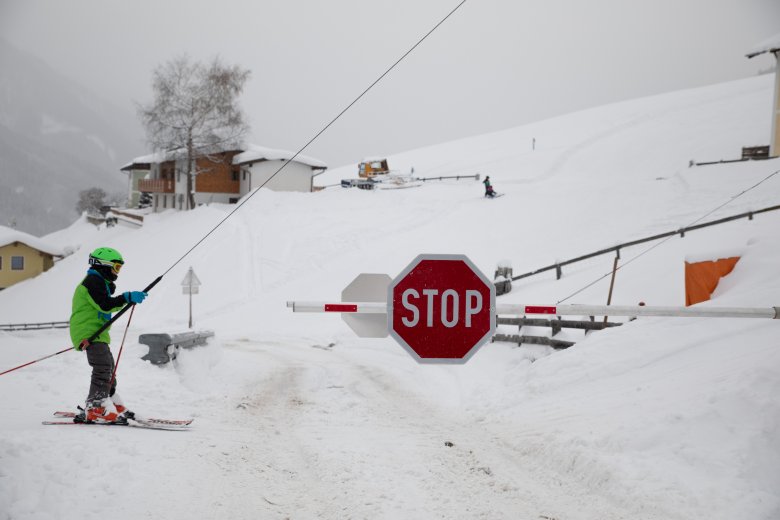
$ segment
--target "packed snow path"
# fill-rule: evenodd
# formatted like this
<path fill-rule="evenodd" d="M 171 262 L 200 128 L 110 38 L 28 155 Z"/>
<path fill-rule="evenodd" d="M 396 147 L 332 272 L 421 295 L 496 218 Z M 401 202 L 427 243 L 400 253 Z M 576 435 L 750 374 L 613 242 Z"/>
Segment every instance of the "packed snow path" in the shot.
<path fill-rule="evenodd" d="M 165 438 L 203 459 L 200 474 L 209 475 L 207 488 L 191 487 L 191 496 L 180 496 L 175 505 L 178 516 L 186 509 L 204 518 L 577 518 L 581 511 L 598 512 L 600 518 L 620 518 L 637 513 L 627 504 L 617 504 L 595 495 L 580 482 L 569 481 L 552 469 L 545 453 L 530 448 L 525 436 L 542 434 L 531 429 L 522 431 L 455 413 L 405 388 L 404 382 L 376 362 L 338 353 L 340 348 L 323 345 L 298 347 L 239 342 L 226 347 L 245 360 L 241 363 L 263 368 L 264 376 L 247 382 L 242 395 L 226 399 L 225 407 L 199 420 L 188 438 Z"/>
<path fill-rule="evenodd" d="M 376 365 L 356 363 L 334 351 L 297 352 L 282 348 L 255 349 L 249 344 L 244 348 L 260 365 L 275 366 L 273 377 L 260 381 L 229 416 L 240 416 L 242 444 L 227 452 L 216 453 L 214 463 L 221 467 L 226 481 L 256 482 L 255 509 L 278 514 L 282 518 L 476 518 L 514 518 L 581 509 L 584 491 L 557 481 L 538 481 L 539 476 L 524 466 L 539 467 L 541 462 L 523 454 L 511 432 L 491 431 L 489 425 L 456 417 L 404 389 L 400 380 Z M 232 516 L 247 510 L 245 502 Z"/>
<path fill-rule="evenodd" d="M 175 364 L 157 368 L 132 356 L 126 359 L 123 393 L 136 399 L 141 407 L 186 402 L 197 418 L 190 432 L 172 432 L 81 426 L 52 427 L 39 425 L 29 413 L 9 417 L 9 426 L 20 434 L 0 441 L 3 481 L 9 483 L 0 499 L 7 509 L 0 518 L 101 518 L 110 510 L 113 518 L 298 518 L 508 518 L 647 518 L 677 518 L 669 510 L 654 516 L 645 504 L 594 493 L 594 481 L 584 479 L 575 451 L 561 473 L 560 461 L 551 458 L 555 432 L 490 420 L 478 413 L 466 413 L 444 395 L 424 396 L 413 381 L 416 365 L 402 349 L 366 349 L 364 345 L 309 345 L 238 340 L 183 352 Z M 462 392 L 454 382 L 440 373 L 462 368 L 435 367 L 426 386 L 445 394 Z M 82 361 L 74 352 L 58 367 L 47 367 L 58 375 L 80 369 Z M 565 411 L 546 411 L 550 424 L 566 425 Z M 93 479 L 72 482 L 70 474 L 76 468 Z M 4 499 L 27 496 L 24 490 L 34 491 L 24 500 L 7 504 Z M 37 373 L 23 383 L 39 388 Z M 222 371 L 233 373 L 232 384 L 224 384 Z M 136 344 L 130 355 L 144 349 Z"/>

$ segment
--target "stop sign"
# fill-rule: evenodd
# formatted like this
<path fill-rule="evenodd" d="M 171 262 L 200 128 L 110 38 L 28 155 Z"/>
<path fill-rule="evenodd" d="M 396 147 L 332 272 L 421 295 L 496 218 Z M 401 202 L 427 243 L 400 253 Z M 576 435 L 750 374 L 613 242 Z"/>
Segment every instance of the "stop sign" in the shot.
<path fill-rule="evenodd" d="M 395 278 L 388 288 L 388 328 L 391 335 L 420 362 L 462 363 L 468 360 L 480 346 L 491 338 L 495 330 L 495 286 L 463 255 L 420 255 Z"/>

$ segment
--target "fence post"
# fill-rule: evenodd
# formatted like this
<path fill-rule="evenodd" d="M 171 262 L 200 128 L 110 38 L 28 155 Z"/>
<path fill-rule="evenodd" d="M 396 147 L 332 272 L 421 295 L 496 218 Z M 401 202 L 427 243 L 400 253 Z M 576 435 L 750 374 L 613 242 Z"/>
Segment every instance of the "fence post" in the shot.
<path fill-rule="evenodd" d="M 561 332 L 562 328 L 561 324 L 559 322 L 560 317 L 558 320 L 550 320 L 551 322 L 551 326 L 552 332 L 551 336 L 554 336 Z"/>
<path fill-rule="evenodd" d="M 614 258 L 613 267 L 607 301 L 607 306 L 611 305 L 611 300 L 613 292 L 614 285 L 617 267 L 618 266 L 619 254 Z M 604 317 L 604 324 L 606 325 L 608 321 L 608 317 L 606 314 Z"/>

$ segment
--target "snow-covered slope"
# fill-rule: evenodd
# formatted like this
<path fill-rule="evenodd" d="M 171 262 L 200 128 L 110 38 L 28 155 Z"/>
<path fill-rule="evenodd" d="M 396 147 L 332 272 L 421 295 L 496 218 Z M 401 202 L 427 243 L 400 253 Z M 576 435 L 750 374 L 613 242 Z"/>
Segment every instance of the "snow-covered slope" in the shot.
<path fill-rule="evenodd" d="M 196 416 L 194 430 L 184 433 L 38 425 L 53 409 L 72 406 L 84 398 L 90 372 L 83 354 L 70 352 L 0 377 L 0 518 L 140 518 L 399 518 L 716 519 L 780 517 L 780 450 L 778 446 L 780 371 L 780 322 L 767 320 L 644 318 L 583 338 L 566 351 L 498 343 L 486 345 L 464 366 L 418 366 L 395 341 L 357 339 L 337 316 L 292 314 L 286 300 L 333 300 L 359 272 L 397 273 L 419 253 L 463 253 L 490 275 L 498 262 L 511 262 L 516 274 L 621 242 L 779 203 L 780 165 L 776 160 L 688 168 L 689 161 L 737 158 L 741 148 L 768 140 L 771 77 L 758 78 L 617 104 L 500 132 L 388 157 L 393 168 L 425 176 L 487 173 L 504 198 L 485 200 L 476 181 L 445 181 L 411 189 L 368 192 L 333 188 L 310 194 L 260 191 L 183 260 L 182 256 L 235 207 L 218 205 L 149 216 L 143 229 L 94 229 L 82 222 L 47 238 L 60 247 L 80 248 L 47 273 L 0 293 L 0 323 L 67 320 L 72 292 L 83 275 L 88 251 L 103 244 L 118 248 L 126 258 L 119 290 L 139 290 L 161 274 L 165 277 L 134 314 L 119 371 L 120 389 L 133 408 L 153 416 Z M 622 251 L 613 304 L 683 305 L 685 257 L 740 251 L 743 257 L 706 305 L 766 307 L 779 304 L 780 214 L 774 212 Z M 608 279 L 589 285 L 611 269 L 613 258 L 601 257 L 566 268 L 560 281 L 550 273 L 522 280 L 500 302 L 601 304 L 606 302 Z M 139 333 L 184 330 L 188 306 L 179 284 L 191 265 L 204 285 L 194 300 L 195 326 L 217 332 L 209 347 L 184 352 L 175 364 L 159 368 L 138 359 L 147 349 L 136 341 Z M 66 332 L 0 333 L 0 371 L 66 347 Z M 354 165 L 323 174 L 317 183 L 331 184 L 355 174 Z M 113 328 L 115 353 L 126 322 L 123 318 Z"/>

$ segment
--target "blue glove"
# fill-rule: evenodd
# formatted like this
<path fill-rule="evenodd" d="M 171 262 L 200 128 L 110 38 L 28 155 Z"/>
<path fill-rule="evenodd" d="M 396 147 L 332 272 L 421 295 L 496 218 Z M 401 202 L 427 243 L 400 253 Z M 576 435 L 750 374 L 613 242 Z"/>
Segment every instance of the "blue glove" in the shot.
<path fill-rule="evenodd" d="M 123 293 L 125 300 L 129 303 L 137 304 L 142 303 L 147 296 L 147 293 L 139 291 L 134 291 L 128 292 Z"/>

